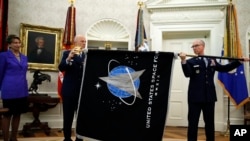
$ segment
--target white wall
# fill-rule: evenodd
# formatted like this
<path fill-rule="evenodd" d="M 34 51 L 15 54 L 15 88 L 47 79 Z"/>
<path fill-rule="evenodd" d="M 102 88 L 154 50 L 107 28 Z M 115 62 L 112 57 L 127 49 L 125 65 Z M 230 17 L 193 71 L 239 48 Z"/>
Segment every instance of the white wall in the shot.
<path fill-rule="evenodd" d="M 114 19 L 122 24 L 128 31 L 131 36 L 131 43 L 130 47 L 134 45 L 134 41 L 136 29 L 137 12 L 138 8 L 136 0 L 112 0 L 76 0 L 75 4 L 76 10 L 76 30 L 77 34 L 86 34 L 86 31 L 96 22 L 102 19 L 107 18 Z M 35 25 L 40 25 L 48 27 L 59 28 L 64 28 L 65 24 L 67 9 L 71 4 L 66 0 L 9 0 L 8 33 L 11 34 L 15 34 L 19 35 L 20 23 L 25 23 Z M 40 121 L 48 121 L 50 126 L 54 128 L 62 128 L 62 112 L 61 105 L 58 105 L 56 108 L 52 109 L 45 113 L 41 113 Z M 41 71 L 51 75 L 51 82 L 43 82 L 43 84 L 39 86 L 39 93 L 47 93 L 53 96 L 57 96 L 57 85 L 58 71 Z M 22 116 L 22 120 L 21 123 L 20 128 L 21 130 L 24 123 L 32 121 L 33 119 L 32 115 L 29 113 Z M 29 86 L 33 79 L 33 73 L 27 71 Z M 144 25 L 147 26 L 147 23 Z"/>

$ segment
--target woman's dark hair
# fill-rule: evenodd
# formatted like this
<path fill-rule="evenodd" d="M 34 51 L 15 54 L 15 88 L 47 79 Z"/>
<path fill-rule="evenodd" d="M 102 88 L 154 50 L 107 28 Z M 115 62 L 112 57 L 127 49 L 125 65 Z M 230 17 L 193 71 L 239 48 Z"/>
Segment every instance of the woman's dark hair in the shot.
<path fill-rule="evenodd" d="M 10 35 L 9 34 L 6 40 L 6 41 L 8 44 L 12 43 L 13 39 L 18 39 L 20 42 L 20 38 L 17 36 L 13 34 Z"/>

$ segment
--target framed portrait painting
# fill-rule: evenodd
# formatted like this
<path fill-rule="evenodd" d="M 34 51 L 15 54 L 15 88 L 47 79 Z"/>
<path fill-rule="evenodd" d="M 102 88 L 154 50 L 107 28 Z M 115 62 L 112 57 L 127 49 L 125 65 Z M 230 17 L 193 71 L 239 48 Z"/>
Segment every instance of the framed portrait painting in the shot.
<path fill-rule="evenodd" d="M 24 54 L 28 57 L 28 63 L 29 69 L 38 70 L 54 70 L 56 71 L 58 67 L 60 57 L 60 53 L 62 46 L 62 44 L 63 28 L 55 28 L 43 26 L 26 24 L 21 22 L 20 27 L 20 38 L 22 42 L 22 46 L 21 51 Z"/>

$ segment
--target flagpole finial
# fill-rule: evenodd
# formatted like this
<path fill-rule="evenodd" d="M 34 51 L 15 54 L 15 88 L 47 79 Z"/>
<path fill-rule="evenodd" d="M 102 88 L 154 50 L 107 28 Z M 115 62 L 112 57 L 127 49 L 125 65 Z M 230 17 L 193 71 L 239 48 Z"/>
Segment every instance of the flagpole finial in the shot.
<path fill-rule="evenodd" d="M 143 8 L 141 7 L 145 4 L 141 1 L 138 1 L 137 6 L 138 4 L 139 8 Z"/>
<path fill-rule="evenodd" d="M 68 0 L 72 7 L 74 5 L 75 1 L 76 0 Z"/>

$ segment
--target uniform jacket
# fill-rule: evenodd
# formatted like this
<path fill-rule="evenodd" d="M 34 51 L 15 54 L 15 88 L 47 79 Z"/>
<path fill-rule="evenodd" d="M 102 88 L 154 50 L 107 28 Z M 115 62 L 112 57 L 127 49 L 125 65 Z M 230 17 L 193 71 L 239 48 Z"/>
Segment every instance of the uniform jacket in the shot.
<path fill-rule="evenodd" d="M 28 67 L 27 57 L 22 54 L 20 54 L 20 63 L 17 59 L 14 54 L 10 51 L 8 51 L 0 53 L 0 88 L 1 94 L 3 99 L 8 99 L 25 97 L 28 96 L 28 82 L 26 76 L 27 71 Z"/>
<path fill-rule="evenodd" d="M 189 82 L 188 93 L 188 102 L 213 102 L 217 101 L 217 99 L 214 81 L 214 77 L 215 71 L 223 72 L 227 72 L 234 69 L 241 65 L 240 61 L 235 61 L 230 63 L 226 65 L 222 65 L 220 64 L 215 60 L 213 64 L 209 58 L 208 60 L 208 64 L 206 68 L 205 62 L 201 58 L 197 57 L 194 58 L 189 59 L 185 62 L 187 63 L 182 65 L 183 72 L 185 76 L 190 78 Z"/>
<path fill-rule="evenodd" d="M 78 56 L 75 56 L 71 59 L 74 59 L 68 64 L 66 63 L 66 59 L 68 56 L 70 52 L 71 51 L 64 51 L 62 59 L 58 67 L 61 72 L 64 72 L 64 75 L 62 87 L 62 96 L 79 95 L 81 83 L 82 79 L 83 69 L 84 54 L 83 53 L 82 57 Z"/>

